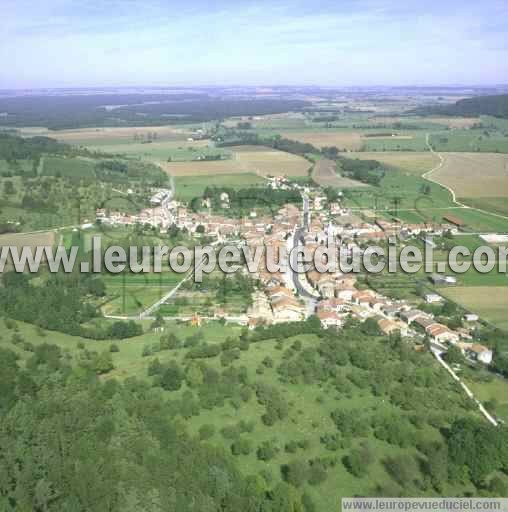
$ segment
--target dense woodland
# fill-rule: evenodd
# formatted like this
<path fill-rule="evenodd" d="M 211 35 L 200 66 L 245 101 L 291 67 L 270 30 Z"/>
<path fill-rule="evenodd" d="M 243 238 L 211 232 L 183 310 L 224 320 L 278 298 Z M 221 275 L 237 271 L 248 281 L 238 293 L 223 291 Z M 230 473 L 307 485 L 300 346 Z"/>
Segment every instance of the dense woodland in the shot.
<path fill-rule="evenodd" d="M 479 96 L 470 98 L 462 99 L 452 105 L 425 107 L 420 108 L 414 111 L 415 113 L 429 115 L 473 116 L 488 115 L 503 118 L 508 118 L 508 94 L 501 95 Z"/>
<path fill-rule="evenodd" d="M 223 99 L 201 94 L 192 94 L 101 94 L 79 95 L 24 96 L 0 99 L 0 112 L 5 113 L 2 117 L 2 125 L 11 127 L 34 126 L 45 126 L 54 130 L 102 126 L 155 126 L 183 123 L 210 121 L 233 116 L 245 116 L 262 115 L 286 112 L 292 110 L 299 110 L 309 103 L 298 100 L 268 99 Z M 113 109 L 105 108 L 111 105 L 119 105 Z"/>
<path fill-rule="evenodd" d="M 49 274 L 44 278 L 43 283 L 34 282 L 38 279 L 31 279 L 25 274 L 12 271 L 3 273 L 0 291 L 0 314 L 44 328 L 82 337 L 96 339 L 110 339 L 127 338 L 142 334 L 141 326 L 133 322 L 118 322 L 103 324 L 94 324 L 89 321 L 102 317 L 100 311 L 93 302 L 93 298 L 99 298 L 105 296 L 105 287 L 101 278 L 89 274 L 69 273 Z"/>

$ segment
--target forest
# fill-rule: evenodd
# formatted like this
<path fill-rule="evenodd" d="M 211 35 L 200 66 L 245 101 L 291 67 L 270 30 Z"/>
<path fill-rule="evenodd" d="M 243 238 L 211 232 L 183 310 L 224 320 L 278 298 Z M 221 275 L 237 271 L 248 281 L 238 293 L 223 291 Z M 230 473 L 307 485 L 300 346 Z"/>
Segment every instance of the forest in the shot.
<path fill-rule="evenodd" d="M 451 105 L 421 107 L 415 110 L 414 113 L 426 115 L 441 115 L 464 116 L 473 116 L 488 115 L 501 118 L 508 118 L 508 94 L 501 95 L 477 96 L 475 97 L 462 99 Z"/>
<path fill-rule="evenodd" d="M 143 94 L 110 94 L 26 96 L 7 98 L 0 98 L 0 112 L 5 113 L 2 117 L 2 125 L 8 127 L 43 126 L 56 130 L 90 127 L 141 126 L 157 126 L 166 125 L 170 122 L 174 124 L 209 121 L 235 116 L 249 116 L 279 113 L 300 109 L 307 105 L 306 101 L 277 99 L 226 99 L 214 97 L 204 94 Z M 113 109 L 105 107 L 115 105 Z"/>

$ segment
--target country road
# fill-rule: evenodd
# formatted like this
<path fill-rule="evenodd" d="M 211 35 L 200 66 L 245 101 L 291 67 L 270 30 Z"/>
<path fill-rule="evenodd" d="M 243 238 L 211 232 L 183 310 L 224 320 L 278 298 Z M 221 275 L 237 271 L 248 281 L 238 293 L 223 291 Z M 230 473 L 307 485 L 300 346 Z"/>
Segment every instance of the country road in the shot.
<path fill-rule="evenodd" d="M 426 144 L 430 152 L 434 155 L 438 157 L 439 161 L 438 165 L 433 168 L 422 175 L 422 178 L 428 181 L 439 185 L 443 187 L 449 191 L 452 197 L 453 202 L 460 208 L 468 209 L 476 211 L 499 218 L 503 219 L 508 220 L 508 216 L 503 215 L 492 212 L 467 205 L 457 200 L 455 190 L 431 177 L 434 173 L 440 170 L 443 166 L 445 162 L 445 159 L 441 153 L 435 151 L 430 143 L 430 135 L 428 132 L 426 135 Z"/>

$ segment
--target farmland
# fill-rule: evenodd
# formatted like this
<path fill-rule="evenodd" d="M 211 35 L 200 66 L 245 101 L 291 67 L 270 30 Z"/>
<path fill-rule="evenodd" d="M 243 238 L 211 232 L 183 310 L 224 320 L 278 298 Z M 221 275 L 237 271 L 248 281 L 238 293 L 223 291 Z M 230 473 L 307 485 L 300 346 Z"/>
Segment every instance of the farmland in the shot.
<path fill-rule="evenodd" d="M 508 286 L 465 286 L 443 289 L 441 291 L 444 295 L 465 308 L 479 315 L 484 319 L 495 325 L 501 329 L 508 329 L 508 319 L 506 312 L 508 309 Z"/>
<path fill-rule="evenodd" d="M 323 158 L 317 161 L 314 167 L 312 175 L 313 180 L 321 186 L 325 187 L 329 186 L 343 188 L 359 188 L 368 186 L 358 181 L 357 181 L 341 176 L 337 172 L 337 166 L 334 161 Z"/>
<path fill-rule="evenodd" d="M 163 162 L 159 164 L 165 171 L 174 176 L 208 176 L 229 174 L 254 173 L 261 176 L 283 174 L 289 176 L 306 176 L 311 164 L 304 158 L 284 152 L 258 146 L 254 147 L 248 146 L 229 147 L 232 152 L 231 160 L 190 162 Z"/>
<path fill-rule="evenodd" d="M 46 156 L 43 159 L 42 172 L 41 174 L 45 176 L 51 176 L 64 177 L 75 180 L 95 178 L 95 162 L 81 158 L 70 158 Z"/>
<path fill-rule="evenodd" d="M 499 154 L 457 153 L 445 153 L 444 158 L 444 163 L 441 168 L 432 174 L 432 178 L 454 190 L 458 198 L 508 197 L 508 155 Z"/>
<path fill-rule="evenodd" d="M 206 187 L 211 186 L 221 187 L 242 188 L 261 185 L 265 180 L 254 173 L 245 173 L 241 174 L 218 174 L 206 176 L 206 180 L 201 175 L 175 176 L 176 196 L 179 200 L 188 201 L 195 197 L 202 195 Z"/>
<path fill-rule="evenodd" d="M 53 131 L 43 130 L 38 132 L 39 135 L 44 135 L 53 137 L 62 142 L 78 145 L 87 146 L 95 146 L 129 144 L 133 142 L 139 142 L 143 139 L 147 139 L 148 134 L 156 133 L 157 140 L 168 141 L 185 141 L 190 135 L 190 130 L 178 127 L 168 126 L 158 126 L 156 127 L 146 126 L 140 127 L 105 127 L 89 128 Z"/>
<path fill-rule="evenodd" d="M 263 176 L 272 175 L 285 175 L 291 177 L 307 176 L 312 163 L 305 159 L 296 155 L 260 146 L 234 146 L 229 148 L 233 153 L 233 159 L 238 162 L 245 170 L 254 172 Z"/>
<path fill-rule="evenodd" d="M 292 140 L 296 140 L 300 142 L 312 144 L 316 147 L 321 148 L 327 146 L 335 146 L 341 150 L 359 150 L 362 146 L 362 138 L 360 133 L 355 131 L 340 130 L 324 130 L 315 129 L 302 131 L 301 130 L 289 131 L 281 131 L 280 133 L 282 136 Z"/>
<path fill-rule="evenodd" d="M 347 155 L 349 158 L 372 159 L 379 161 L 385 165 L 410 174 L 414 174 L 420 176 L 435 166 L 439 163 L 439 158 L 430 152 L 411 152 L 397 151 L 369 152 L 360 152 L 350 153 Z"/>
<path fill-rule="evenodd" d="M 0 246 L 16 246 L 19 250 L 23 247 L 31 247 L 32 249 L 38 246 L 53 246 L 56 238 L 54 231 L 44 231 L 46 232 L 28 233 L 4 234 L 0 236 Z"/>

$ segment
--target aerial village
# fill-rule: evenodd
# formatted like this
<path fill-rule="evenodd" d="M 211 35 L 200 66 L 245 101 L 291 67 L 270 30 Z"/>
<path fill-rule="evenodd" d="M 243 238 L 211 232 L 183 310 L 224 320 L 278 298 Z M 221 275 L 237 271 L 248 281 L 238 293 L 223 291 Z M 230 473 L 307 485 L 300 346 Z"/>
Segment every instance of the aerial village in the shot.
<path fill-rule="evenodd" d="M 297 245 L 302 245 L 311 253 L 331 239 L 347 253 L 362 252 L 368 243 L 385 241 L 390 237 L 396 237 L 400 240 L 425 239 L 426 234 L 439 236 L 446 232 L 456 233 L 459 226 L 450 218 L 439 224 L 409 224 L 377 218 L 368 219 L 359 216 L 341 204 L 340 196 L 335 202 L 328 202 L 321 188 L 312 188 L 287 180 L 284 176 L 267 177 L 267 186 L 274 189 L 296 189 L 302 194 L 302 207 L 288 203 L 272 214 L 260 213 L 253 209 L 247 217 L 239 218 L 225 215 L 229 205 L 228 193 L 223 192 L 220 197 L 222 214 L 214 213 L 209 199 L 203 198 L 200 211 L 193 211 L 186 203 L 176 200 L 169 189 L 154 190 L 149 207 L 134 215 L 100 208 L 96 212 L 96 222 L 112 226 L 149 225 L 163 232 L 172 226 L 185 230 L 194 237 L 212 239 L 220 243 L 236 243 L 254 249 L 260 247 L 273 249 L 285 248 L 288 252 Z M 223 311 L 217 314 L 227 321 L 239 323 L 252 329 L 258 326 L 287 322 L 302 321 L 312 315 L 316 315 L 325 329 L 340 329 L 351 315 L 362 322 L 374 318 L 380 331 L 387 335 L 397 333 L 414 341 L 416 350 L 426 340 L 437 350 L 446 351 L 451 344 L 457 346 L 468 359 L 488 365 L 492 363 L 493 351 L 473 340 L 472 331 L 479 319 L 476 314 L 465 312 L 463 327 L 452 329 L 441 323 L 430 313 L 418 309 L 414 301 L 390 298 L 360 284 L 356 273 L 327 272 L 321 273 L 311 267 L 306 273 L 295 273 L 290 268 L 285 272 L 270 272 L 263 262 L 255 273 L 249 273 L 246 267 L 241 270 L 257 281 L 257 286 L 252 296 L 251 305 L 243 315 L 230 317 Z M 456 277 L 433 273 L 428 279 L 435 285 L 454 286 Z M 440 304 L 446 299 L 430 288 L 421 299 L 427 304 Z M 191 321 L 199 324 L 202 320 L 195 316 Z"/>

